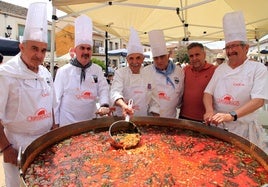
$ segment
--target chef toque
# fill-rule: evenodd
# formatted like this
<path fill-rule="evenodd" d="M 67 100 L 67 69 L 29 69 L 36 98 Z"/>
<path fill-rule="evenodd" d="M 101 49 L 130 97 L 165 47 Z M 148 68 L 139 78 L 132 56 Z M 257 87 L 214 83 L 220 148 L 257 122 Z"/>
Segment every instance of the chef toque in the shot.
<path fill-rule="evenodd" d="M 161 30 L 153 30 L 148 33 L 149 35 L 149 40 L 152 52 L 152 57 L 156 57 L 168 54 L 168 49 L 167 51 L 166 43 L 164 37 L 163 31 Z"/>
<path fill-rule="evenodd" d="M 127 48 L 127 55 L 133 54 L 134 53 L 138 53 L 143 54 L 143 46 L 141 44 L 137 31 L 133 28 L 131 26 L 130 31 L 130 35 Z"/>
<path fill-rule="evenodd" d="M 93 32 L 92 26 L 92 22 L 90 18 L 89 17 L 85 15 L 80 15 L 82 16 L 77 17 L 75 21 L 75 47 L 82 44 L 87 44 L 91 46 L 93 46 L 92 32 Z"/>
<path fill-rule="evenodd" d="M 225 41 L 226 44 L 230 42 L 237 41 L 242 41 L 246 42 L 247 41 L 246 32 L 246 28 L 243 13 L 240 11 L 236 11 L 238 12 L 233 12 L 225 14 L 225 15 L 223 18 L 223 26 Z"/>
<path fill-rule="evenodd" d="M 47 32 L 47 4 L 44 2 L 38 2 L 30 4 L 27 14 L 26 23 L 23 36 L 23 41 L 29 40 L 47 43 L 48 39 Z"/>

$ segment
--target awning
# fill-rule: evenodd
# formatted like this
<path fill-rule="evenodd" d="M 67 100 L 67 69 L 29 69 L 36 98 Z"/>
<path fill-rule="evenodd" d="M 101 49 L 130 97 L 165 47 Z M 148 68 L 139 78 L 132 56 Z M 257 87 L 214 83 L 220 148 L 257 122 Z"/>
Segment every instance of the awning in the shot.
<path fill-rule="evenodd" d="M 264 49 L 259 52 L 262 54 L 268 54 L 268 50 L 266 49 Z"/>
<path fill-rule="evenodd" d="M 115 49 L 117 50 L 112 50 L 108 51 L 108 55 L 111 56 L 121 56 L 126 57 L 127 55 L 127 50 L 125 49 Z"/>
<path fill-rule="evenodd" d="M 126 57 L 127 55 L 127 49 L 123 48 L 124 49 L 120 49 L 112 50 L 108 51 L 108 55 L 111 56 L 121 56 Z M 150 54 L 145 52 L 144 54 L 143 52 L 144 57 L 146 58 L 150 58 Z"/>
<path fill-rule="evenodd" d="M 3 38 L 0 38 L 0 53 L 4 55 L 5 56 L 13 56 L 17 55 L 20 51 L 19 46 L 19 41 Z"/>
<path fill-rule="evenodd" d="M 268 0 L 182 0 L 148 0 L 144 1 L 130 0 L 118 0 L 114 1 L 100 0 L 74 0 L 52 0 L 53 6 L 58 9 L 69 14 L 60 18 L 58 24 L 63 20 L 71 16 L 74 18 L 82 14 L 88 15 L 93 21 L 94 26 L 113 35 L 126 40 L 127 42 L 129 35 L 129 28 L 132 26 L 138 31 L 143 44 L 148 44 L 148 37 L 147 33 L 151 30 L 160 29 L 164 31 L 166 41 L 194 41 L 198 40 L 207 41 L 219 41 L 223 40 L 222 19 L 225 13 L 235 11 L 243 11 L 245 18 L 247 30 L 247 37 L 251 40 L 259 39 L 268 34 L 268 13 L 267 15 Z"/>

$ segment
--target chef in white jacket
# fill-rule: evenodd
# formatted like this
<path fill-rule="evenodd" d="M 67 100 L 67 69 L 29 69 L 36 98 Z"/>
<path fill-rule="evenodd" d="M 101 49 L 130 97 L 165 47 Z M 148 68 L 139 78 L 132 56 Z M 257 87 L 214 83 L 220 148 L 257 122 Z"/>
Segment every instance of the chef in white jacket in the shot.
<path fill-rule="evenodd" d="M 204 119 L 208 124 L 215 125 L 221 128 L 227 128 L 229 131 L 247 139 L 268 153 L 268 138 L 261 124 L 257 124 L 257 109 L 263 106 L 268 99 L 268 73 L 265 66 L 262 63 L 249 60 L 247 56 L 249 45 L 247 44 L 246 31 L 244 19 L 242 12 L 232 12 L 226 14 L 223 19 L 223 24 L 225 39 L 225 48 L 228 61 L 217 68 L 213 76 L 204 92 L 204 97 L 203 99 L 206 110 L 204 117 Z"/>
<path fill-rule="evenodd" d="M 55 101 L 53 85 L 53 80 L 50 74 L 46 68 L 42 66 L 43 60 L 44 60 L 47 48 L 47 28 L 46 3 L 34 3 L 29 6 L 26 20 L 26 24 L 23 37 L 23 42 L 19 44 L 20 52 L 19 54 L 7 62 L 0 66 L 0 93 L 1 97 L 0 104 L 0 148 L 3 155 L 4 162 L 3 164 L 5 175 L 5 182 L 7 187 L 16 187 L 20 186 L 19 171 L 17 165 L 17 159 L 19 146 L 24 151 L 27 146 L 35 139 L 49 131 L 53 125 L 53 106 L 55 105 Z"/>
<path fill-rule="evenodd" d="M 163 30 L 153 30 L 148 33 L 154 62 L 153 64 L 145 67 L 146 71 L 148 71 L 150 76 L 154 77 L 156 84 L 158 93 L 158 97 L 160 105 L 160 117 L 176 118 L 177 114 L 177 110 L 181 105 L 182 96 L 183 92 L 184 84 L 184 74 L 182 70 L 179 66 L 176 66 L 173 62 L 169 60 L 169 54 L 167 50 L 166 43 L 164 37 Z"/>
<path fill-rule="evenodd" d="M 144 59 L 143 50 L 138 34 L 134 28 L 131 28 L 129 40 L 127 48 L 127 58 L 128 66 L 120 68 L 114 72 L 115 74 L 111 88 L 110 94 L 111 102 L 116 106 L 116 114 L 120 116 L 122 115 L 124 116 L 127 114 L 137 116 L 146 116 L 150 115 L 159 116 L 159 104 L 157 96 L 157 92 L 154 79 L 148 72 L 144 71 L 142 64 Z M 133 107 L 128 107 L 128 103 L 129 99 L 133 99 Z"/>
<path fill-rule="evenodd" d="M 63 126 L 80 121 L 89 120 L 97 116 L 95 113 L 102 115 L 109 113 L 109 87 L 101 67 L 98 65 L 91 62 L 91 58 L 93 50 L 92 25 L 91 19 L 84 15 L 82 15 L 75 19 L 75 46 L 74 51 L 76 57 L 71 59 L 69 64 L 67 64 L 57 70 L 57 72 L 54 83 L 57 101 L 57 106 L 55 110 L 55 123 Z M 97 108 L 96 103 L 100 103 L 100 108 Z"/>

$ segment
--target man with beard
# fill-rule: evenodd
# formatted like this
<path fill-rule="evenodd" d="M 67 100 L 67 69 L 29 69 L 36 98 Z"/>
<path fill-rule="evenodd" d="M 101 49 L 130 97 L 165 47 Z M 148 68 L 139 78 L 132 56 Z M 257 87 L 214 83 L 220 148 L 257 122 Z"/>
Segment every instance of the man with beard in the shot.
<path fill-rule="evenodd" d="M 93 49 L 92 28 L 92 23 L 91 19 L 84 15 L 80 15 L 75 21 L 75 46 L 74 51 L 76 57 L 71 59 L 70 63 L 58 69 L 55 79 L 55 89 L 57 101 L 57 106 L 55 110 L 55 122 L 61 126 L 77 122 L 91 119 L 97 115 L 95 114 L 104 115 L 109 113 L 109 87 L 101 67 L 91 62 L 91 58 Z M 100 105 L 99 109 L 96 105 L 97 101 Z"/>
<path fill-rule="evenodd" d="M 268 153 L 268 143 L 266 134 L 261 124 L 257 124 L 257 117 L 256 113 L 259 108 L 263 106 L 268 99 L 268 73 L 264 65 L 261 63 L 249 60 L 247 57 L 249 46 L 247 43 L 246 33 L 246 29 L 242 12 L 233 12 L 225 15 L 223 19 L 223 24 L 225 39 L 225 48 L 228 59 L 227 63 L 221 64 L 215 71 L 213 76 L 205 90 L 203 99 L 206 111 L 204 118 L 207 124 L 215 125 L 221 128 L 229 129 L 229 131 L 247 139 Z"/>
<path fill-rule="evenodd" d="M 116 107 L 117 115 L 121 115 L 125 116 L 126 114 L 130 115 L 141 116 L 155 115 L 155 116 L 159 115 L 159 104 L 157 98 L 157 92 L 154 81 L 153 77 L 149 74 L 144 71 L 142 64 L 144 59 L 143 50 L 138 34 L 132 27 L 130 30 L 130 36 L 127 49 L 127 58 L 128 66 L 116 70 L 110 94 L 111 102 L 115 105 L 120 107 Z M 134 103 L 133 107 L 128 107 L 128 103 L 129 99 L 133 99 Z"/>
<path fill-rule="evenodd" d="M 0 151 L 3 155 L 4 162 L 3 164 L 5 175 L 5 182 L 7 187 L 16 187 L 20 186 L 19 169 L 17 166 L 17 159 L 19 147 L 23 152 L 30 143 L 40 136 L 48 132 L 53 126 L 53 107 L 55 103 L 53 84 L 53 80 L 48 70 L 42 65 L 47 49 L 47 14 L 46 3 L 34 3 L 29 6 L 27 15 L 25 28 L 22 42 L 19 46 L 20 50 L 19 54 L 7 62 L 0 66 L 0 93 L 1 97 L 0 104 Z"/>

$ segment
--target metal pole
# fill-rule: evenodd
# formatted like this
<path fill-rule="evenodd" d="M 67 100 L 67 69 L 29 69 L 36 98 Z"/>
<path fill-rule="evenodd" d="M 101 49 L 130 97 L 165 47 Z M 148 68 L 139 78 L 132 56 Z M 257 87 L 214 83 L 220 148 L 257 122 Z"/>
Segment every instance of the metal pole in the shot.
<path fill-rule="evenodd" d="M 108 33 L 106 30 L 105 35 L 105 55 L 106 59 L 105 57 L 106 66 L 105 71 L 107 77 L 108 73 Z"/>
<path fill-rule="evenodd" d="M 55 44 L 55 34 L 56 20 L 54 19 L 52 19 L 52 24 L 51 39 L 51 49 L 50 54 L 51 52 L 50 65 L 50 69 L 51 75 L 53 78 L 55 74 L 54 69 L 54 60 Z M 53 5 L 52 15 L 56 15 L 56 9 Z"/>

